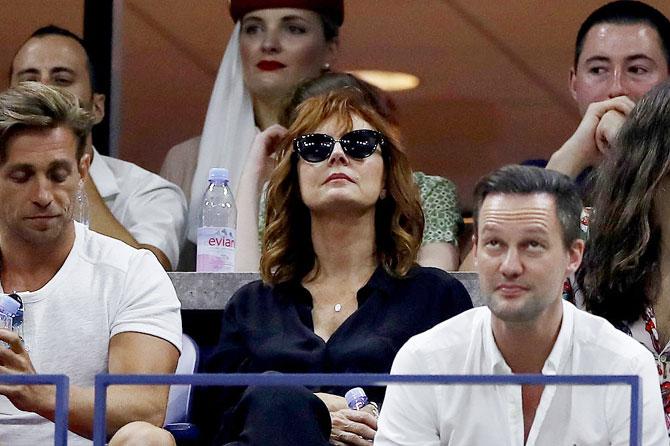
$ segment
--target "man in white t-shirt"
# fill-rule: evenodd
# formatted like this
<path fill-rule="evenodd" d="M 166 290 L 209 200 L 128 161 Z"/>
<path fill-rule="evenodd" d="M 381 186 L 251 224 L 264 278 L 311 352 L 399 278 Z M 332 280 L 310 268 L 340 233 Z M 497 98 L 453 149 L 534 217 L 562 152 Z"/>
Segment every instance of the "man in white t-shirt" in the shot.
<path fill-rule="evenodd" d="M 91 157 L 84 151 L 94 119 L 68 91 L 29 81 L 0 94 L 0 286 L 3 292 L 18 296 L 23 305 L 23 330 L 0 330 L 0 340 L 9 344 L 10 348 L 0 348 L 0 374 L 65 374 L 70 376 L 68 445 L 91 444 L 94 399 L 93 379 L 97 373 L 174 373 L 181 346 L 180 305 L 169 278 L 154 256 L 146 250 L 137 250 L 118 240 L 94 232 L 71 220 L 73 199 L 79 181 L 87 176 Z M 111 444 L 173 444 L 172 436 L 161 428 L 167 402 L 168 388 L 164 386 L 111 386 L 108 392 L 107 431 Z M 41 445 L 53 442 L 55 394 L 50 386 L 0 386 L 0 445 Z"/>
<path fill-rule="evenodd" d="M 469 374 L 622 375 L 639 375 L 642 381 L 643 445 L 648 446 L 668 444 L 655 363 L 649 351 L 602 319 L 577 309 L 562 298 L 563 281 L 580 265 L 584 246 L 579 237 L 578 219 L 581 209 L 581 201 L 573 183 L 567 176 L 537 167 L 507 166 L 482 179 L 475 188 L 475 241 L 474 252 L 484 306 L 467 311 L 411 339 L 398 351 L 391 374 Z M 473 385 L 416 386 L 390 385 L 383 403 L 375 445 L 459 446 L 472 445 L 629 445 L 630 388 L 623 385 L 601 386 Z"/>
<path fill-rule="evenodd" d="M 159 176 L 128 162 L 100 154 L 90 145 L 86 150 L 91 158 L 89 177 L 84 186 L 89 201 L 90 215 L 90 229 L 123 241 L 133 247 L 147 249 L 154 253 L 166 270 L 176 269 L 179 257 L 179 250 L 183 239 L 186 221 L 186 200 L 180 188 Z M 14 86 L 23 81 L 35 81 L 64 88 L 77 96 L 82 106 L 91 112 L 97 125 L 105 117 L 105 95 L 96 92 L 94 73 L 84 42 L 77 36 L 69 31 L 52 25 L 36 30 L 17 52 L 11 64 L 10 84 Z"/>

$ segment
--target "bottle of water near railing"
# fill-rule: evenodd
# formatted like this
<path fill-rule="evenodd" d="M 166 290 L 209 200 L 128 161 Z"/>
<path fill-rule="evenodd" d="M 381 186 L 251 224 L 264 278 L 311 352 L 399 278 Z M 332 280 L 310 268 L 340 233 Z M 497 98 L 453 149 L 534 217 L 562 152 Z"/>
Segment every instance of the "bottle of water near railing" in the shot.
<path fill-rule="evenodd" d="M 235 272 L 236 210 L 235 202 L 230 188 L 228 170 L 224 168 L 212 168 L 209 173 L 209 185 L 205 192 L 199 215 L 199 221 L 197 235 L 197 251 L 196 272 Z"/>

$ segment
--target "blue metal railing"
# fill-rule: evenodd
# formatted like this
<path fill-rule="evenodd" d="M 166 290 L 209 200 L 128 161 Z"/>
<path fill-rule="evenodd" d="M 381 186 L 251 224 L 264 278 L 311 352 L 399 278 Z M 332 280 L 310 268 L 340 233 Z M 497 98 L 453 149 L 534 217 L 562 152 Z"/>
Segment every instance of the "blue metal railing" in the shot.
<path fill-rule="evenodd" d="M 69 378 L 65 375 L 48 375 L 0 375 L 0 384 L 13 385 L 55 385 L 56 389 L 56 399 L 55 416 L 54 420 L 55 426 L 54 442 L 55 446 L 63 446 L 67 445 L 68 425 L 69 387 Z"/>
<path fill-rule="evenodd" d="M 203 374 L 181 375 L 112 375 L 102 374 L 95 377 L 94 446 L 104 446 L 106 440 L 105 427 L 107 386 L 112 385 L 142 385 L 171 384 L 210 386 L 247 386 L 251 385 L 284 386 L 293 386 L 298 385 L 313 386 L 328 385 L 348 387 L 359 386 L 386 386 L 390 384 L 445 385 L 517 385 L 524 384 L 547 385 L 629 385 L 631 389 L 630 446 L 641 446 L 642 421 L 641 382 L 639 376 L 629 375 L 608 376 L 594 375 L 530 375 L 526 374 L 510 375 L 398 375 L 376 374 Z"/>

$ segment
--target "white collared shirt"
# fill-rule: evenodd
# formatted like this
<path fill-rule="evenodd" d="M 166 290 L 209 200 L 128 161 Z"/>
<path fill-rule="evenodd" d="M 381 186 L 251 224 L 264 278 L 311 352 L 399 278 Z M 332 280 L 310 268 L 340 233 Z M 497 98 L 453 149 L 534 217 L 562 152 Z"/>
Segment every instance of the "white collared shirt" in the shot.
<path fill-rule="evenodd" d="M 169 259 L 173 268 L 177 268 L 180 247 L 183 240 L 186 221 L 186 202 L 183 192 L 175 185 L 157 175 L 129 162 L 101 155 L 94 148 L 94 156 L 89 173 L 107 206 L 118 221 L 135 239 L 138 243 L 151 245 L 161 250 Z"/>
<path fill-rule="evenodd" d="M 524 434 L 521 387 L 512 385 L 464 386 L 417 386 L 396 385 L 388 387 L 379 422 L 375 445 L 468 446 L 477 445 L 524 446 Z M 564 300 L 562 322 L 558 337 L 541 373 L 548 375 L 580 375 L 589 374 L 612 375 L 640 375 L 643 383 L 643 445 L 669 445 L 654 361 L 649 352 L 637 342 L 614 328 L 605 320 L 577 309 Z M 605 386 L 545 386 L 525 445 L 629 445 L 630 387 L 623 385 Z M 496 374 L 503 375 L 512 373 L 495 343 L 491 327 L 491 313 L 487 307 L 479 307 L 461 314 L 409 340 L 397 355 L 392 368 L 391 374 Z"/>

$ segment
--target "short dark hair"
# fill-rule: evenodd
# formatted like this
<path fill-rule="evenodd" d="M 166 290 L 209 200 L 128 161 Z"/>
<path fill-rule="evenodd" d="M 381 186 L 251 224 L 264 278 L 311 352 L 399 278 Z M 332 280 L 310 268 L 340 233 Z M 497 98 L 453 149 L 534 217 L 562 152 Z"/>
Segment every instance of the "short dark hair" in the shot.
<path fill-rule="evenodd" d="M 73 39 L 82 47 L 86 55 L 86 60 L 90 83 L 91 91 L 96 92 L 98 91 L 98 87 L 94 67 L 91 60 L 87 46 L 84 40 L 69 30 L 52 24 L 37 29 L 24 41 L 19 49 L 12 59 L 12 63 L 9 74 L 10 80 L 13 70 L 13 61 L 19 51 L 29 39 L 50 36 L 61 36 Z"/>
<path fill-rule="evenodd" d="M 76 160 L 80 160 L 84 152 L 89 134 L 93 125 L 94 119 L 90 112 L 81 107 L 79 99 L 73 94 L 66 90 L 37 82 L 22 82 L 0 94 L 0 165 L 6 161 L 6 147 L 9 140 L 19 132 L 29 129 L 48 129 L 63 126 L 71 130 L 77 139 Z"/>
<path fill-rule="evenodd" d="M 557 215 L 562 231 L 562 238 L 566 248 L 570 246 L 574 240 L 578 239 L 580 235 L 579 220 L 582 209 L 582 202 L 574 182 L 564 174 L 550 170 L 532 166 L 509 165 L 496 170 L 479 180 L 474 191 L 475 205 L 473 214 L 476 236 L 479 211 L 486 197 L 491 194 L 512 194 L 525 195 L 546 193 L 554 197 Z"/>
<path fill-rule="evenodd" d="M 606 4 L 592 12 L 582 24 L 577 34 L 575 47 L 574 68 L 577 69 L 579 58 L 582 52 L 585 38 L 588 32 L 595 26 L 602 23 L 608 23 L 624 25 L 644 23 L 655 29 L 660 38 L 662 48 L 669 71 L 670 69 L 670 21 L 659 11 L 653 7 L 645 3 L 634 0 L 618 0 Z"/>

